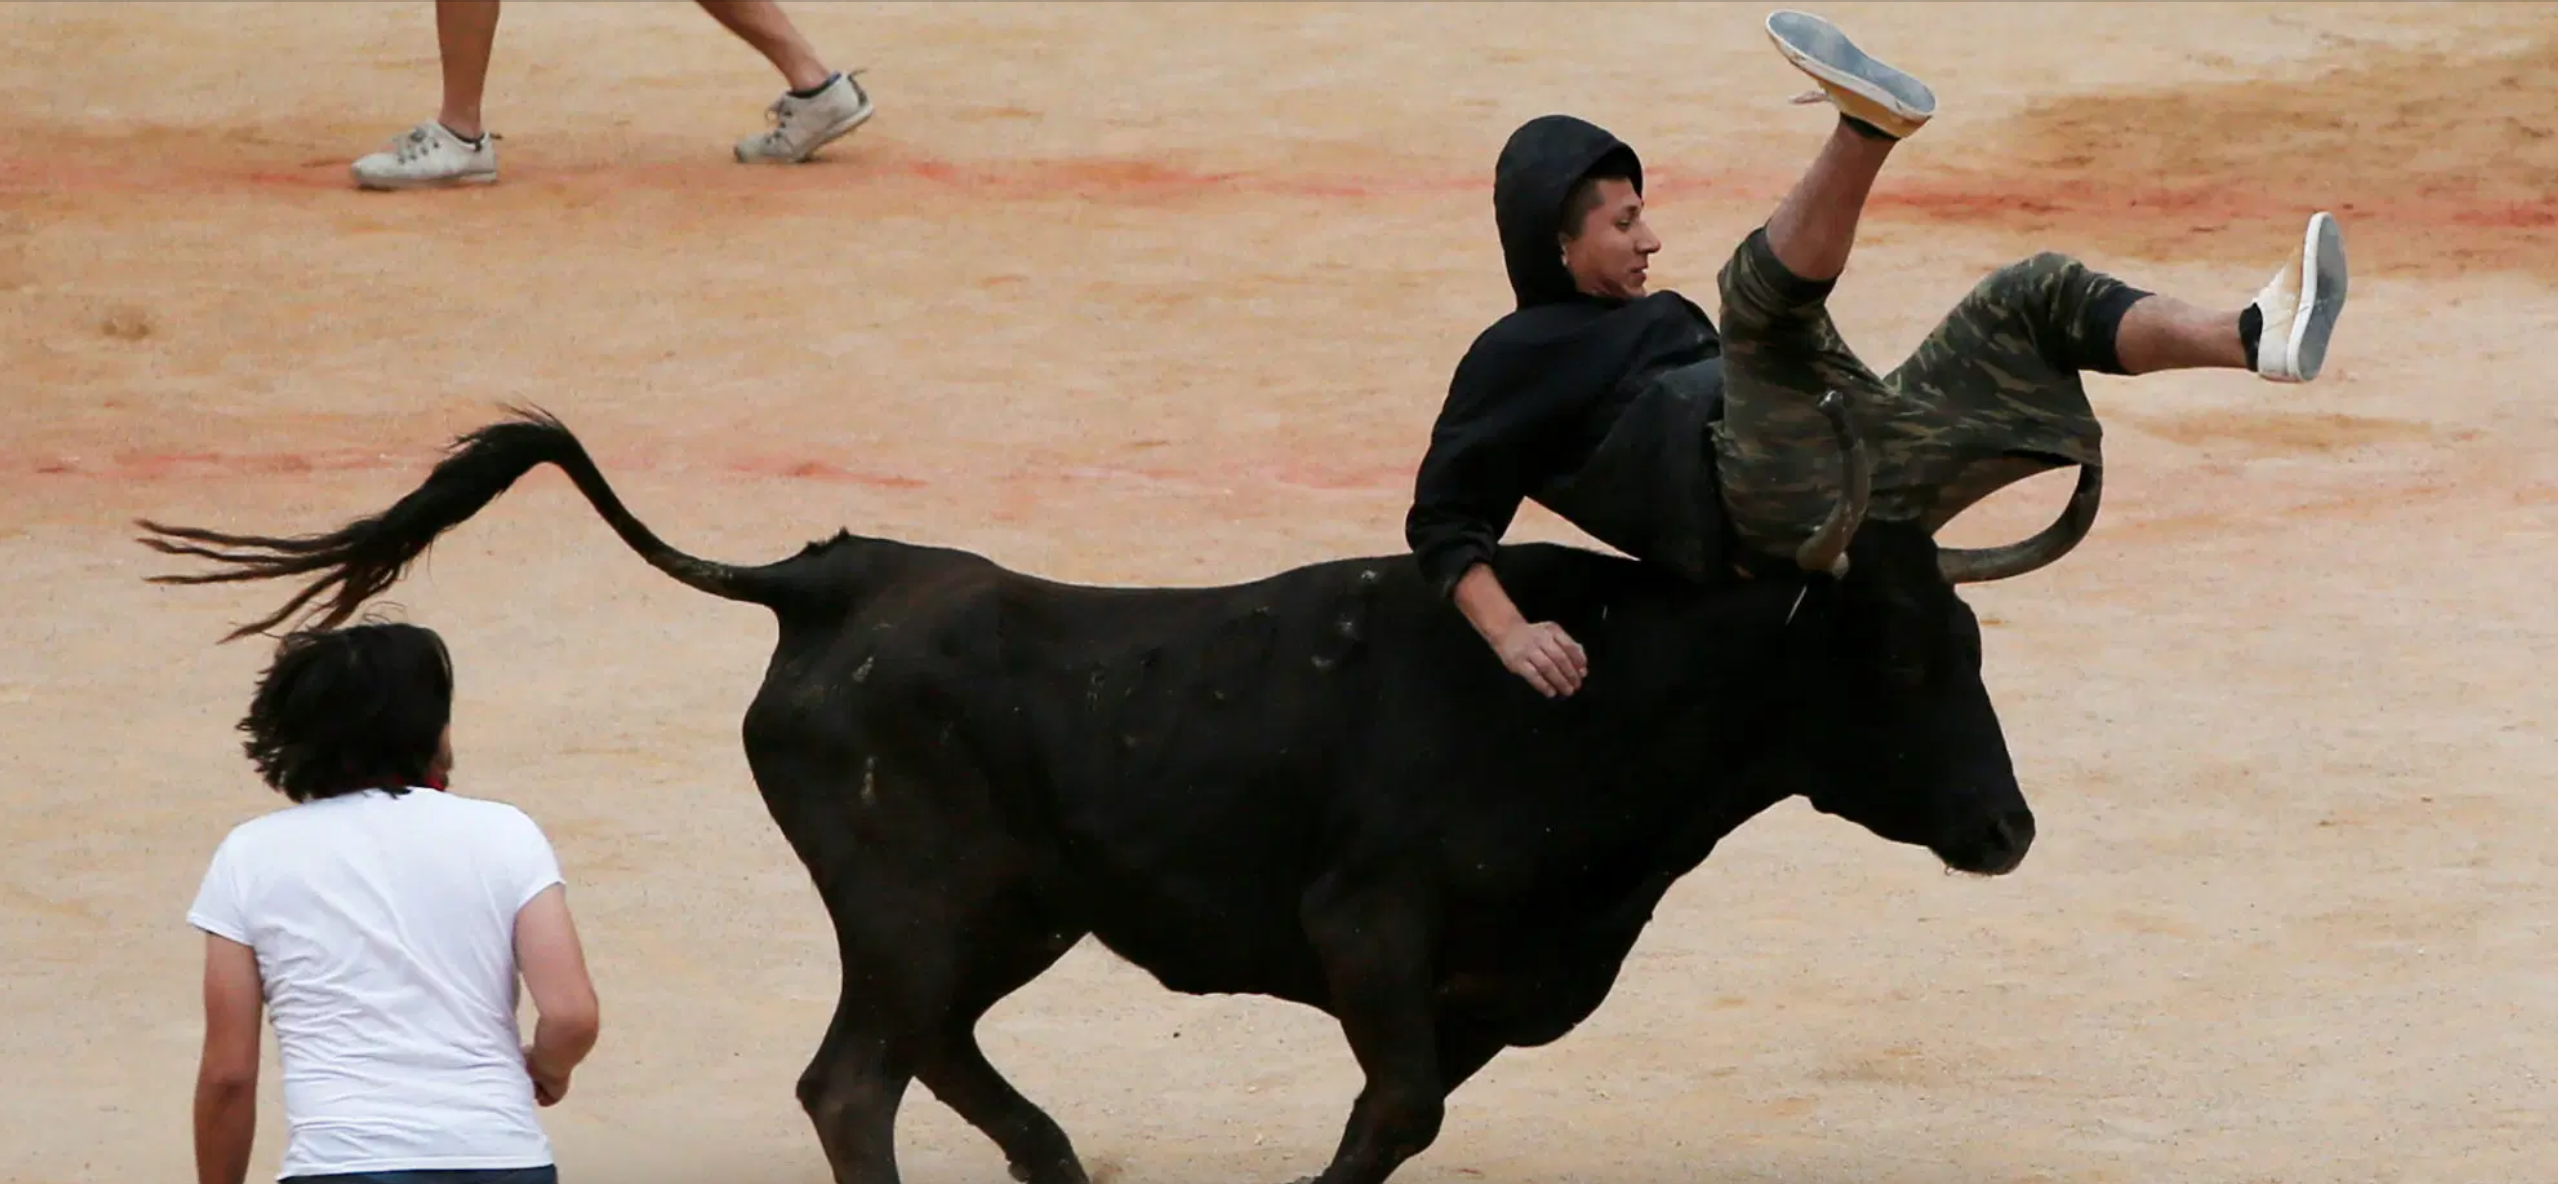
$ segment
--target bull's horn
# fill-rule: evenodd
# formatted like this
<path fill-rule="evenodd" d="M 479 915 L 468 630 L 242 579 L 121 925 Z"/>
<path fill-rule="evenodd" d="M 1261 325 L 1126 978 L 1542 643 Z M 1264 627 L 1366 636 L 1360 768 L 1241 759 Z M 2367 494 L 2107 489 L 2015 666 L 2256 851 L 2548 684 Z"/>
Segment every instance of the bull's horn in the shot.
<path fill-rule="evenodd" d="M 1839 497 L 1827 519 L 1797 550 L 1796 561 L 1804 570 L 1843 578 L 1848 568 L 1846 552 L 1865 516 L 1870 495 L 1872 466 L 1869 454 L 1847 420 L 1845 396 L 1834 390 L 1827 392 L 1817 406 L 1830 423 L 1841 458 L 1841 487 Z"/>
<path fill-rule="evenodd" d="M 1939 556 L 1939 570 L 1949 583 L 1958 585 L 2007 579 L 2033 572 L 2062 558 L 2087 536 L 2097 516 L 2102 492 L 2102 465 L 2082 465 L 2074 492 L 2058 519 L 2039 533 L 2019 543 L 1986 549 L 1941 549 Z"/>

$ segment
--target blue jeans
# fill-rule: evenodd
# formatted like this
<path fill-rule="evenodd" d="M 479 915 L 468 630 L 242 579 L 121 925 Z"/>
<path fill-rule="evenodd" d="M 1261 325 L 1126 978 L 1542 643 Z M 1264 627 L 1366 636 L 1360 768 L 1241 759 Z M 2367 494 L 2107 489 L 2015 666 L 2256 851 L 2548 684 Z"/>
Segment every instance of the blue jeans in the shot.
<path fill-rule="evenodd" d="M 482 1170 L 426 1170 L 354 1173 L 300 1176 L 284 1178 L 278 1184 L 557 1184 L 558 1178 L 554 1165 L 529 1168 Z"/>

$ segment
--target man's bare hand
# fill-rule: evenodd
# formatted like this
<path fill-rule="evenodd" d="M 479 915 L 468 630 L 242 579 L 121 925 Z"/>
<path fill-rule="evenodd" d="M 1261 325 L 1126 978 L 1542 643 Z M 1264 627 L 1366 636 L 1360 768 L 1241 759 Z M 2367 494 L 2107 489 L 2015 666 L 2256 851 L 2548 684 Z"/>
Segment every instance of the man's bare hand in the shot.
<path fill-rule="evenodd" d="M 1526 680 L 1547 698 L 1570 695 L 1579 689 L 1587 674 L 1587 659 L 1583 648 L 1558 625 L 1548 621 L 1518 625 L 1503 635 L 1495 649 L 1506 668 Z"/>
<path fill-rule="evenodd" d="M 524 1051 L 527 1071 L 533 1083 L 537 1104 L 543 1108 L 555 1105 L 564 1098 L 570 1087 L 571 1072 L 547 1073 L 539 1064 L 533 1049 L 527 1047 Z"/>

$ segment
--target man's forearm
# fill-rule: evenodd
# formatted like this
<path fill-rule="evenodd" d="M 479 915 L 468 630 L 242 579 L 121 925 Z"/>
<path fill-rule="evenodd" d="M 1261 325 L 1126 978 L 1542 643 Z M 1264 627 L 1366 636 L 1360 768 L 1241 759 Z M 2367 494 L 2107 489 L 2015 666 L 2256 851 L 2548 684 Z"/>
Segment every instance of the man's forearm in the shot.
<path fill-rule="evenodd" d="M 196 1089 L 194 1111 L 198 1184 L 244 1184 L 255 1131 L 255 1087 L 251 1084 L 200 1081 Z"/>
<path fill-rule="evenodd" d="M 1452 596 L 1458 609 L 1486 642 L 1497 647 L 1502 637 L 1525 623 L 1524 617 L 1502 587 L 1489 564 L 1476 563 L 1460 578 Z"/>
<path fill-rule="evenodd" d="M 533 1042 L 528 1058 L 531 1068 L 539 1072 L 557 1076 L 569 1074 L 581 1063 L 597 1042 L 600 1026 L 594 1019 L 586 1017 L 559 1018 L 544 1014 L 537 1020 Z"/>

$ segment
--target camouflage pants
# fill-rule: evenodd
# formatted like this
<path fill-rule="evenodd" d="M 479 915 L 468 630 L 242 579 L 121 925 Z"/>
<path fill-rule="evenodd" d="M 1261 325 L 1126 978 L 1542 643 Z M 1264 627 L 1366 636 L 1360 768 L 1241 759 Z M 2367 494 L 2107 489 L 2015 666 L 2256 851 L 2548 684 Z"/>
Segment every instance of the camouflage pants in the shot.
<path fill-rule="evenodd" d="M 1844 344 L 1825 309 L 1831 282 L 1805 281 L 1778 262 L 1761 229 L 1744 240 L 1720 274 L 1725 409 L 1714 433 L 1722 496 L 1741 543 L 1751 549 L 1786 556 L 1829 513 L 1837 493 L 1840 458 L 1817 401 L 1832 388 L 1848 398 L 1850 421 L 1866 441 L 1875 467 L 1870 516 L 1937 526 L 2005 484 L 2053 467 L 2101 464 L 2100 428 L 2078 376 L 2083 371 L 2122 373 L 2112 340 L 2125 310 L 2145 293 L 2060 254 L 2040 254 L 2002 268 L 1974 287 L 1899 367 L 1880 378 Z"/>

